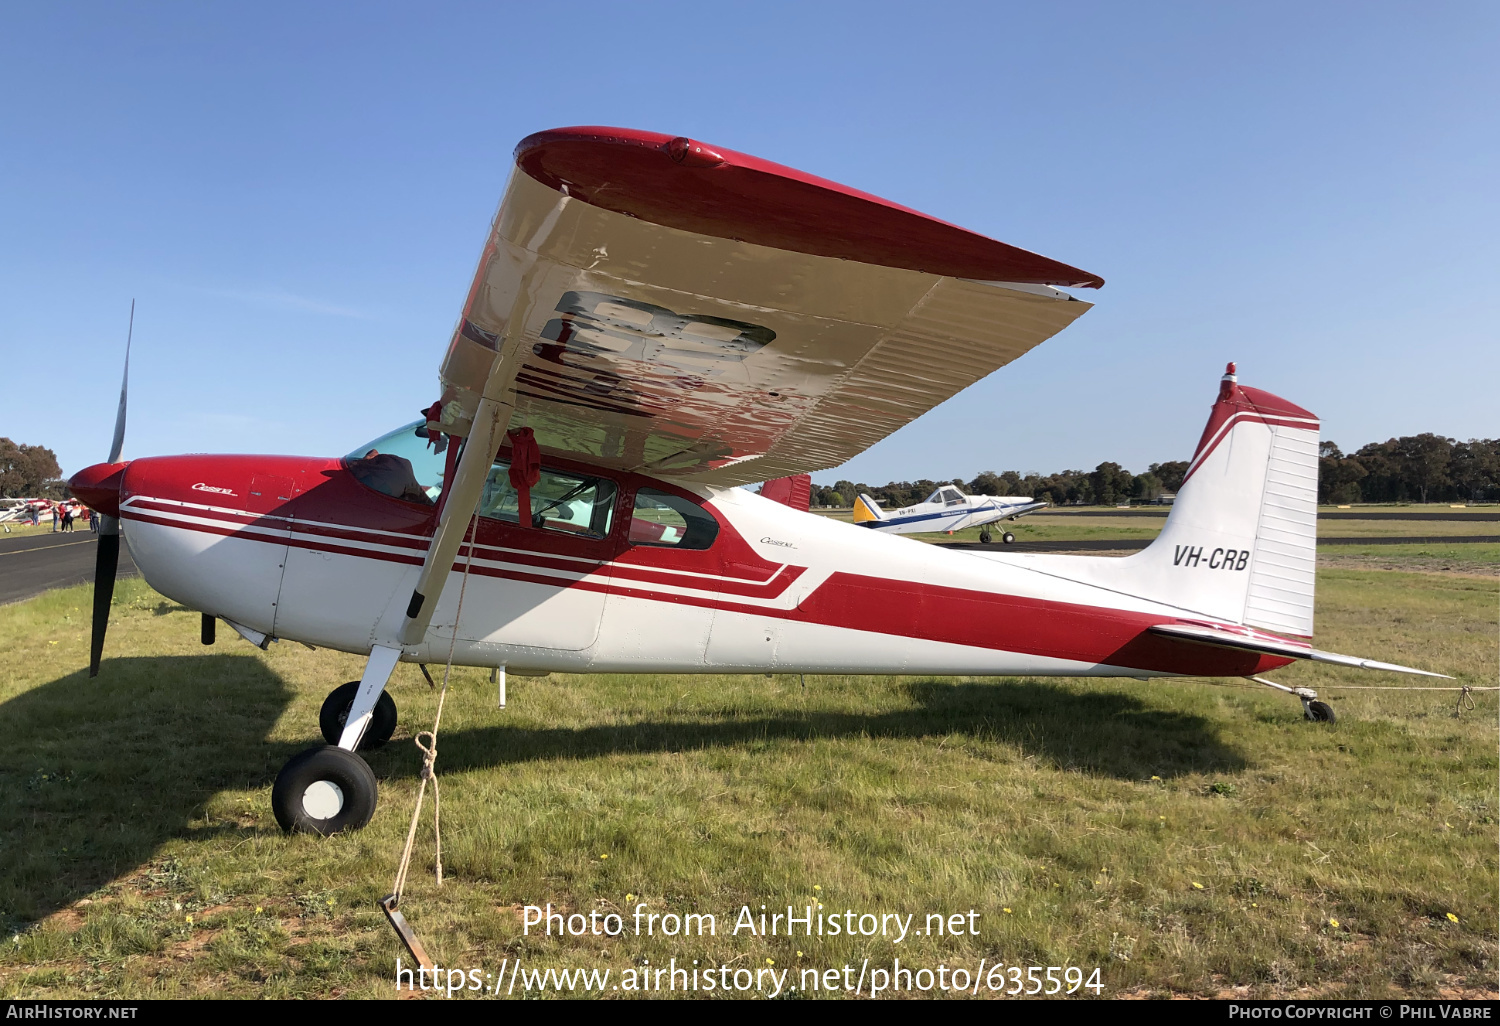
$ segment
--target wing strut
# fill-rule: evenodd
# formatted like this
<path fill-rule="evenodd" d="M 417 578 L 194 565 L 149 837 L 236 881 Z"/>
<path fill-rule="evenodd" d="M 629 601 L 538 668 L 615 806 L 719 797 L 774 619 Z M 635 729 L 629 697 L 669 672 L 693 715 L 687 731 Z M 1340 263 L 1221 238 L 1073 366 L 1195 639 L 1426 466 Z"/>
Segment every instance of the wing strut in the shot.
<path fill-rule="evenodd" d="M 490 469 L 513 412 L 512 405 L 484 397 L 479 403 L 470 432 L 462 450 L 454 480 L 441 512 L 437 529 L 432 539 L 407 608 L 399 636 L 401 645 L 416 645 L 423 639 L 470 520 L 481 496 Z"/>

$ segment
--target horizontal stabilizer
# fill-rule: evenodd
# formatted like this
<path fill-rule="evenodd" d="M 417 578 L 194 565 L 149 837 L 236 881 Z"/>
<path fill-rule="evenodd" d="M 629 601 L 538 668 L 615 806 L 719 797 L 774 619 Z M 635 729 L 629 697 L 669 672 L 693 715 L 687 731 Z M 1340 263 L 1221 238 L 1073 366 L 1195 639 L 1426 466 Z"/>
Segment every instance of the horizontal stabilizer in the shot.
<path fill-rule="evenodd" d="M 1263 653 L 1370 670 L 1380 670 L 1451 679 L 1448 675 L 1367 659 L 1319 650 L 1303 643 L 1253 630 L 1240 631 L 1223 628 L 1178 623 L 1152 626 L 1149 631 L 1154 634 L 1237 650 Z"/>

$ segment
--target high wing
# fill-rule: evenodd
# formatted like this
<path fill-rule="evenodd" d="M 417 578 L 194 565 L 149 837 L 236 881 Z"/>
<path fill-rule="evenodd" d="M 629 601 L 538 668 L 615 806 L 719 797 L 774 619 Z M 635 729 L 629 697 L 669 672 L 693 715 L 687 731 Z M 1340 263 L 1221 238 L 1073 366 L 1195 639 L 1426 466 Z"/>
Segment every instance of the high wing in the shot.
<path fill-rule="evenodd" d="M 506 411 L 508 427 L 532 427 L 542 452 L 696 484 L 737 485 L 834 467 L 1063 329 L 1091 306 L 1051 286 L 1099 287 L 1102 278 L 844 187 L 745 155 L 666 135 L 611 128 L 568 128 L 535 134 L 520 143 L 512 176 L 442 367 L 441 429 L 468 435 L 482 396 Z"/>
<path fill-rule="evenodd" d="M 518 144 L 514 168 L 441 370 L 443 393 L 428 426 L 466 440 L 399 632 L 402 645 L 422 638 L 495 455 L 510 430 L 530 429 L 541 453 L 698 484 L 734 486 L 836 466 L 1062 329 L 1090 307 L 1052 286 L 1100 287 L 1101 278 L 841 186 L 748 156 L 658 134 L 611 128 L 568 128 L 535 134 Z M 379 642 L 366 668 L 370 695 L 389 661 L 389 642 Z"/>

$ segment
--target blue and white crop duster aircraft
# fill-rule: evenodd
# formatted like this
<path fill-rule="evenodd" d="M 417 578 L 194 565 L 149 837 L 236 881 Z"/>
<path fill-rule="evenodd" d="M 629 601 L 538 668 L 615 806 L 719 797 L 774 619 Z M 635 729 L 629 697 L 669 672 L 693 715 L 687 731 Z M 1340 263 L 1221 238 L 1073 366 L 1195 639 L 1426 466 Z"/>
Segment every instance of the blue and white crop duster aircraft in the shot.
<path fill-rule="evenodd" d="M 1002 520 L 1014 519 L 1046 507 L 1049 503 L 1028 497 L 968 496 L 953 485 L 945 485 L 934 491 L 924 502 L 888 513 L 870 495 L 860 494 L 853 505 L 854 524 L 886 533 L 907 534 L 956 531 L 972 527 L 981 527 L 980 542 L 989 544 L 993 537 L 988 526 Z M 1009 544 L 1015 540 L 1012 533 L 1006 531 L 1001 534 L 1002 542 Z"/>

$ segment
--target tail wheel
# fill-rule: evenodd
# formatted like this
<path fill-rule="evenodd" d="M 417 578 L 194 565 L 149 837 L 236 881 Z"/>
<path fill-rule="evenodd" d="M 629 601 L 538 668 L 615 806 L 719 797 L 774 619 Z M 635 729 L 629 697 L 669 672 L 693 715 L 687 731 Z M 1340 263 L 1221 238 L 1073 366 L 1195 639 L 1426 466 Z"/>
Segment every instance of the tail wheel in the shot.
<path fill-rule="evenodd" d="M 359 689 L 360 681 L 351 681 L 333 690 L 327 697 L 320 710 L 319 725 L 324 739 L 331 745 L 337 745 L 342 734 L 350 709 Z M 372 713 L 371 721 L 358 745 L 360 751 L 374 750 L 387 742 L 394 733 L 398 718 L 396 704 L 387 691 L 382 693 Z"/>
<path fill-rule="evenodd" d="M 376 808 L 378 788 L 374 773 L 359 755 L 336 747 L 330 746 L 309 749 L 291 758 L 278 775 L 272 791 L 272 805 L 277 822 L 285 832 L 327 835 L 363 828 L 371 819 Z"/>
<path fill-rule="evenodd" d="M 1015 537 L 1012 533 L 1007 531 L 1002 536 L 1003 543 L 1010 544 L 1015 541 Z"/>
<path fill-rule="evenodd" d="M 1334 711 L 1326 702 L 1313 700 L 1306 703 L 1304 710 L 1305 718 L 1311 721 L 1332 723 L 1337 721 Z"/>

